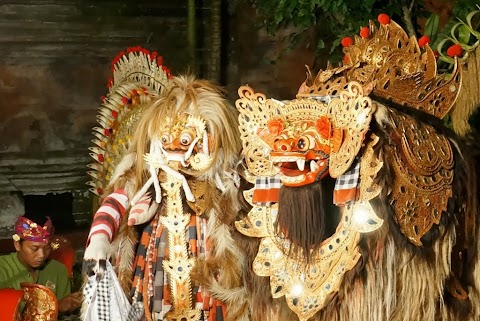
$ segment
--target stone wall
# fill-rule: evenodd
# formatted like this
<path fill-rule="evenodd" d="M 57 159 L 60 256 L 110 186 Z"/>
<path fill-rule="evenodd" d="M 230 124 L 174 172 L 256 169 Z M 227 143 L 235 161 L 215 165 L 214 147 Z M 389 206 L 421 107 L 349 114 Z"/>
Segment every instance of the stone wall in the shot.
<path fill-rule="evenodd" d="M 100 99 L 107 91 L 105 85 L 110 75 L 110 62 L 119 52 L 127 47 L 139 45 L 159 52 L 164 58 L 164 63 L 176 73 L 189 70 L 187 34 L 187 1 L 151 0 L 134 1 L 126 0 L 1 0 L 0 5 L 0 217 L 0 231 L 10 228 L 18 215 L 23 214 L 23 195 L 70 192 L 74 195 L 73 213 L 78 223 L 87 223 L 91 217 L 92 201 L 85 184 L 87 180 L 86 166 L 89 162 L 88 149 L 92 144 L 91 128 L 96 125 L 95 118 Z M 206 52 L 201 46 L 195 50 L 197 58 Z M 196 12 L 201 15 L 203 10 L 201 5 Z M 196 59 L 196 64 L 201 65 L 202 59 Z"/>
<path fill-rule="evenodd" d="M 282 28 L 274 35 L 270 35 L 263 29 L 259 28 L 260 20 L 255 11 L 250 5 L 241 2 L 229 16 L 228 33 L 225 45 L 226 49 L 227 61 L 225 73 L 225 82 L 229 98 L 233 103 L 238 96 L 237 91 L 239 86 L 247 84 L 258 92 L 263 92 L 269 97 L 274 97 L 278 99 L 293 99 L 299 87 L 306 77 L 306 64 L 310 67 L 315 63 L 315 52 L 312 48 L 316 47 L 315 43 L 309 44 L 312 39 L 312 34 L 306 35 L 303 41 L 293 48 L 289 48 L 289 42 L 284 39 L 294 31 L 293 27 Z"/>

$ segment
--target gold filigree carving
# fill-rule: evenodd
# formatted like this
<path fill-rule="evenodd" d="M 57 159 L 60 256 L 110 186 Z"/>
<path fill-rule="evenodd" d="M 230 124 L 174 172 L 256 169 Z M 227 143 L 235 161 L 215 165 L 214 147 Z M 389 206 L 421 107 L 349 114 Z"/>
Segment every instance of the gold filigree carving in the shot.
<path fill-rule="evenodd" d="M 253 264 L 254 271 L 257 275 L 270 277 L 270 285 L 273 298 L 278 298 L 284 296 L 290 309 L 295 312 L 301 321 L 307 320 L 322 308 L 323 308 L 329 295 L 337 291 L 345 273 L 352 269 L 359 260 L 358 244 L 361 233 L 368 232 L 378 229 L 384 222 L 375 215 L 368 202 L 360 204 L 368 210 L 361 213 L 362 219 L 370 221 L 367 226 L 354 217 L 359 214 L 357 205 L 349 204 L 342 210 L 342 218 L 334 235 L 324 241 L 316 253 L 312 253 L 313 261 L 307 263 L 303 255 L 295 256 L 290 254 L 290 241 L 275 232 L 277 206 L 266 207 L 254 205 L 245 219 L 236 222 L 237 229 L 246 236 L 262 238 L 259 249 Z M 245 192 L 246 200 L 252 205 L 252 190 Z"/>
<path fill-rule="evenodd" d="M 166 315 L 167 320 L 182 320 L 183 317 L 189 320 L 196 321 L 200 319 L 201 311 L 197 309 L 192 309 L 192 291 L 190 273 L 194 266 L 195 262 L 194 258 L 189 257 L 187 241 L 185 237 L 185 232 L 190 221 L 190 214 L 184 212 L 182 198 L 180 194 L 180 189 L 182 186 L 182 181 L 173 177 L 168 175 L 166 181 L 161 184 L 167 195 L 166 208 L 166 215 L 161 217 L 160 221 L 168 230 L 168 239 L 169 245 L 168 260 L 163 260 L 163 267 L 169 277 L 169 286 L 171 291 L 173 310 Z"/>
<path fill-rule="evenodd" d="M 437 133 L 433 127 L 416 122 L 412 117 L 404 115 L 398 115 L 391 113 L 395 132 L 393 136 L 396 140 L 395 144 L 388 145 L 387 152 L 392 162 L 392 166 L 395 172 L 395 181 L 390 198 L 395 210 L 395 218 L 402 231 L 412 243 L 418 246 L 422 245 L 421 238 L 429 231 L 433 224 L 439 224 L 442 212 L 446 210 L 448 200 L 452 194 L 452 188 L 454 159 L 450 143 L 447 138 Z"/>
<path fill-rule="evenodd" d="M 330 164 L 329 166 L 330 176 L 336 178 L 343 174 L 352 164 L 362 145 L 365 134 L 369 128 L 372 115 L 374 111 L 374 107 L 370 98 L 364 96 L 364 92 L 363 88 L 358 82 L 349 83 L 346 91 L 342 91 L 339 98 L 332 99 L 329 105 L 331 109 L 331 116 L 333 127 L 343 129 L 345 137 L 338 151 L 332 150 L 330 156 Z"/>
<path fill-rule="evenodd" d="M 189 186 L 195 199 L 195 201 L 193 202 L 187 201 L 188 204 L 191 209 L 195 212 L 197 216 L 200 216 L 205 212 L 206 208 L 206 201 L 204 197 L 207 187 L 207 183 L 203 181 L 195 180 L 192 180 L 188 181 Z"/>
<path fill-rule="evenodd" d="M 274 223 L 276 219 L 278 205 L 274 203 L 271 207 L 261 206 L 255 205 L 252 200 L 253 198 L 253 189 L 248 190 L 243 192 L 243 194 L 245 199 L 252 207 L 247 217 L 246 217 L 239 221 L 235 222 L 235 226 L 239 232 L 247 236 L 252 237 L 266 237 L 273 236 L 276 234 L 274 230 Z"/>
<path fill-rule="evenodd" d="M 436 59 L 432 49 L 427 45 L 422 52 L 415 37 L 409 38 L 403 29 L 392 20 L 390 23 L 378 27 L 370 21 L 370 37 L 364 38 L 356 36 L 354 45 L 343 48 L 349 64 L 334 68 L 330 66 L 325 70 L 320 71 L 314 79 L 310 73 L 307 73 L 307 79 L 300 87 L 297 97 L 325 96 L 334 94 L 344 89 L 348 82 L 357 81 L 363 85 L 374 83 L 373 93 L 377 96 L 390 100 L 394 102 L 424 111 L 439 118 L 443 118 L 451 109 L 459 93 L 461 84 L 461 70 L 456 61 L 452 74 L 447 77 L 443 75 L 437 75 Z"/>
<path fill-rule="evenodd" d="M 355 82 L 347 84 L 347 90 L 339 92 L 339 96 L 332 99 L 326 103 L 311 99 L 300 99 L 287 102 L 282 104 L 266 98 L 263 94 L 254 92 L 250 87 L 242 86 L 239 90 L 240 99 L 235 102 L 240 113 L 239 118 L 241 135 L 247 167 L 252 174 L 260 176 L 272 176 L 280 171 L 273 165 L 270 155 L 272 150 L 268 144 L 258 136 L 258 130 L 266 128 L 269 120 L 280 117 L 288 124 L 305 120 L 314 120 L 325 115 L 330 119 L 334 130 L 341 131 L 343 136 L 338 149 L 333 148 L 330 153 L 329 168 L 331 177 L 339 177 L 349 168 L 360 149 L 366 132 L 368 130 L 372 115 L 375 109 L 370 98 L 366 97 L 370 90 Z M 326 141 L 327 146 L 333 145 L 333 141 Z"/>
<path fill-rule="evenodd" d="M 373 149 L 379 138 L 373 137 L 366 148 L 367 152 L 365 163 L 361 168 L 361 173 L 364 183 L 361 202 L 346 205 L 342 210 L 342 217 L 335 234 L 321 244 L 315 253 L 311 253 L 312 260 L 308 263 L 303 255 L 295 256 L 290 252 L 290 241 L 282 236 L 275 228 L 277 217 L 277 203 L 270 206 L 260 206 L 252 202 L 253 189 L 244 193 L 245 199 L 253 206 L 246 217 L 235 224 L 237 229 L 246 236 L 262 238 L 253 266 L 254 271 L 257 275 L 270 277 L 271 292 L 274 298 L 285 296 L 288 305 L 302 321 L 310 318 L 326 304 L 326 299 L 339 288 L 345 273 L 352 269 L 360 258 L 358 243 L 361 233 L 366 233 L 377 229 L 384 223 L 375 214 L 368 201 L 379 193 L 380 187 L 371 183 L 383 164 L 374 154 Z M 337 91 L 337 97 L 331 97 L 326 101 L 311 99 L 299 99 L 282 103 L 267 99 L 263 94 L 256 94 L 250 87 L 243 87 L 239 89 L 240 98 L 237 102 L 248 171 L 257 176 L 272 176 L 277 173 L 271 160 L 283 162 L 294 161 L 305 161 L 306 157 L 294 146 L 281 151 L 274 150 L 275 134 L 288 139 L 303 134 L 311 123 L 321 119 L 328 129 L 325 141 L 319 141 L 328 146 L 331 177 L 339 177 L 349 168 L 362 147 L 375 107 L 367 96 L 372 86 L 364 86 L 354 81 L 346 84 L 346 90 Z M 257 137 L 260 132 L 263 140 Z"/>
<path fill-rule="evenodd" d="M 370 134 L 370 141 L 365 148 L 361 161 L 360 168 L 360 175 L 359 198 L 361 200 L 370 200 L 380 194 L 382 187 L 374 182 L 377 174 L 383 166 L 383 162 L 379 159 L 377 157 L 374 152 L 374 146 L 378 143 L 379 139 L 375 134 Z"/>
<path fill-rule="evenodd" d="M 236 102 L 236 106 L 239 111 L 239 126 L 243 147 L 243 152 L 247 166 L 254 175 L 263 176 L 272 176 L 278 173 L 278 169 L 274 167 L 269 158 L 270 147 L 257 136 L 257 129 L 266 126 L 268 120 L 276 116 L 280 115 L 281 104 L 267 99 L 262 93 L 255 93 L 249 86 L 241 86 L 238 91 L 240 98 Z"/>

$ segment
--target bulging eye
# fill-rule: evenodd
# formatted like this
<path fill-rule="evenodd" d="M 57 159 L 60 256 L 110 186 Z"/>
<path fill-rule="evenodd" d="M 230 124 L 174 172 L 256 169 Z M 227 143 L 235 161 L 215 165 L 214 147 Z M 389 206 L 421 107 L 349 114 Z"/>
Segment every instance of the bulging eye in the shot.
<path fill-rule="evenodd" d="M 310 149 L 314 148 L 315 144 L 314 138 L 310 135 L 303 135 L 305 136 L 301 136 L 297 141 L 297 148 L 301 151 L 306 151 Z"/>
<path fill-rule="evenodd" d="M 305 150 L 307 147 L 307 142 L 304 138 L 300 138 L 297 142 L 297 148 L 301 150 Z"/>
<path fill-rule="evenodd" d="M 193 138 L 191 134 L 189 133 L 182 133 L 180 137 L 180 144 L 184 146 L 188 146 L 192 142 Z"/>
<path fill-rule="evenodd" d="M 163 135 L 162 133 L 161 139 L 162 143 L 167 144 L 171 143 L 172 139 L 171 135 L 168 133 L 164 133 Z"/>

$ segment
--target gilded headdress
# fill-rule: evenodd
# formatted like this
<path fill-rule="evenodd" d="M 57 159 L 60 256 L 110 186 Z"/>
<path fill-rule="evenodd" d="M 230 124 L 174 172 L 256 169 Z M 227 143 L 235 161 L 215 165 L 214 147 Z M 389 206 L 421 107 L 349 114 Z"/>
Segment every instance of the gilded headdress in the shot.
<path fill-rule="evenodd" d="M 437 74 L 437 67 L 435 55 L 431 48 L 427 46 L 422 50 L 414 36 L 409 37 L 401 27 L 392 20 L 377 27 L 375 23 L 370 22 L 369 32 L 363 37 L 356 35 L 352 44 L 344 48 L 345 57 L 343 66 L 334 68 L 330 66 L 325 70 L 321 70 L 314 78 L 309 70 L 307 79 L 300 87 L 297 97 L 325 96 L 334 95 L 347 88 L 347 82 L 356 81 L 363 85 L 373 83 L 373 96 L 383 98 L 398 104 L 423 111 L 442 119 L 451 109 L 459 93 L 461 83 L 460 68 L 456 61 L 452 73 L 448 76 Z"/>

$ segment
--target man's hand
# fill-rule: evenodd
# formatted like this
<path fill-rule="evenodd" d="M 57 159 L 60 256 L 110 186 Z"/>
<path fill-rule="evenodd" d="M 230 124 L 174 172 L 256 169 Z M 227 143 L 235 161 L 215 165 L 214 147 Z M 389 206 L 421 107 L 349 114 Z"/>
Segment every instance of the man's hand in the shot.
<path fill-rule="evenodd" d="M 104 234 L 99 233 L 91 236 L 89 244 L 85 251 L 83 262 L 83 272 L 89 276 L 96 275 L 98 280 L 102 279 L 104 274 L 106 265 L 106 260 L 110 259 L 111 251 L 111 246 L 107 236 Z"/>
<path fill-rule="evenodd" d="M 83 297 L 82 292 L 78 292 L 72 293 L 68 295 L 62 299 L 58 302 L 58 311 L 62 313 L 71 312 L 80 307 L 82 303 Z"/>

